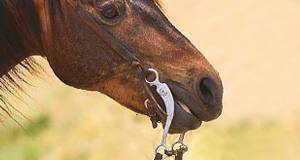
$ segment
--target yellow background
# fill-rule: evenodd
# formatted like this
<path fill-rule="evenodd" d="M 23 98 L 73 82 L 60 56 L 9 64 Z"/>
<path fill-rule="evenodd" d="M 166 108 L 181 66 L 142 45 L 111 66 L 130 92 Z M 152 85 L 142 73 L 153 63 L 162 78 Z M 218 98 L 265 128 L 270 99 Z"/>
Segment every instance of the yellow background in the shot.
<path fill-rule="evenodd" d="M 224 112 L 218 120 L 204 124 L 200 129 L 189 134 L 186 142 L 191 147 L 185 158 L 190 160 L 298 160 L 300 151 L 300 85 L 300 0 L 164 0 L 163 2 L 166 14 L 178 29 L 186 35 L 204 54 L 220 73 L 223 80 L 225 90 L 224 97 Z M 17 102 L 19 108 L 31 121 L 26 120 L 18 115 L 18 119 L 24 126 L 23 130 L 14 123 L 6 120 L 0 128 L 0 160 L 105 160 L 109 159 L 116 160 L 151 159 L 153 147 L 160 141 L 161 129 L 153 130 L 147 117 L 136 114 L 119 105 L 103 95 L 74 89 L 64 85 L 56 79 L 50 70 L 48 74 L 36 80 L 35 86 L 31 87 L 28 93 L 32 98 L 25 97 L 26 104 Z M 49 70 L 47 64 L 45 70 Z"/>

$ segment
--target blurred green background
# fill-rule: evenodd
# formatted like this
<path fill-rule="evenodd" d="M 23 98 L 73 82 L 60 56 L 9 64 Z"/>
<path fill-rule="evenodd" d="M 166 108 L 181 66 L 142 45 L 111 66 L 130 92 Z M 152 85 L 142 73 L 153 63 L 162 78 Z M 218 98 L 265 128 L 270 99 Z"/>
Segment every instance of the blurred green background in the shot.
<path fill-rule="evenodd" d="M 201 128 L 188 134 L 186 142 L 190 145 L 190 149 L 186 156 L 187 160 L 268 160 L 297 160 L 300 152 L 300 85 L 300 0 L 228 0 L 224 1 L 214 0 L 164 0 L 163 2 L 166 14 L 170 19 L 204 54 L 220 73 L 223 80 L 225 89 L 224 98 L 224 113 L 218 120 L 204 124 Z M 102 94 L 77 90 L 63 85 L 53 74 L 45 62 L 40 60 L 45 66 L 46 73 L 43 78 L 29 77 L 34 81 L 33 86 L 27 86 L 28 93 L 32 98 L 24 96 L 25 103 L 13 97 L 11 101 L 31 120 L 27 120 L 18 115 L 17 119 L 23 124 L 23 129 L 10 120 L 2 118 L 3 124 L 0 128 L 0 160 L 100 160 L 111 159 L 116 160 L 151 159 L 153 148 L 160 140 L 161 129 L 152 130 L 149 118 L 134 113 L 126 109 Z M 175 140 L 175 136 L 169 139 Z"/>

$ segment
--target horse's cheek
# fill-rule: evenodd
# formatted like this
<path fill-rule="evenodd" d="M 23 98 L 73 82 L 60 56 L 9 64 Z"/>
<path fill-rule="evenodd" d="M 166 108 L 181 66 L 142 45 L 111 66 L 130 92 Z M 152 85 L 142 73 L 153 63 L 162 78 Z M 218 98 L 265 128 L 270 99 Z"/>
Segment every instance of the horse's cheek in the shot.
<path fill-rule="evenodd" d="M 48 58 L 49 63 L 55 74 L 60 80 L 66 84 L 80 89 L 91 90 L 90 87 L 91 86 L 97 83 L 99 83 L 99 80 L 102 74 L 100 65 L 97 64 L 100 60 L 97 61 L 97 58 L 94 59 L 94 62 L 87 58 L 81 55 L 74 56 L 74 55 L 70 56 L 66 53 L 59 55 L 57 59 L 53 57 Z"/>

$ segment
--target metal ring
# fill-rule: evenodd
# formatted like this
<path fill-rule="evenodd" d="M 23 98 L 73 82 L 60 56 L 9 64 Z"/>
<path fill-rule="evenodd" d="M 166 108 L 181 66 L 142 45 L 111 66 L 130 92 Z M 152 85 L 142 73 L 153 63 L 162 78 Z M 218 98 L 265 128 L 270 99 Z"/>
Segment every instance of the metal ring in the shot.
<path fill-rule="evenodd" d="M 159 76 L 158 72 L 154 69 L 153 68 L 149 68 L 148 70 L 149 72 L 153 72 L 154 73 L 156 77 L 155 78 L 153 81 L 148 81 L 146 77 L 145 80 L 148 84 L 152 85 L 156 82 L 159 82 Z"/>
<path fill-rule="evenodd" d="M 166 150 L 168 149 L 166 145 L 160 144 L 162 145 L 158 145 L 155 150 L 155 154 L 159 153 L 159 149 L 162 148 Z M 163 152 L 162 154 L 164 154 Z"/>
<path fill-rule="evenodd" d="M 180 135 L 179 140 L 173 143 L 172 146 L 172 150 L 174 150 L 177 144 L 180 144 L 180 148 L 185 147 L 187 148 L 188 146 L 184 144 L 183 139 L 184 141 L 185 133 L 184 133 Z"/>
<path fill-rule="evenodd" d="M 175 142 L 172 146 L 172 150 L 175 150 L 176 145 L 179 144 L 180 144 L 180 147 L 184 146 L 182 147 L 188 147 L 182 142 L 176 141 L 178 142 Z"/>

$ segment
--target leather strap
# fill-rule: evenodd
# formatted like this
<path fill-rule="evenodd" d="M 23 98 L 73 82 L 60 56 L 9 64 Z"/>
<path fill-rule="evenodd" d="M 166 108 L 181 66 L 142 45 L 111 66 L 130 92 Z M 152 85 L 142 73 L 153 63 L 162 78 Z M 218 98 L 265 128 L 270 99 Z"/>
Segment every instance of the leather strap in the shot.
<path fill-rule="evenodd" d="M 163 159 L 163 155 L 159 153 L 157 153 L 154 160 L 162 160 Z"/>
<path fill-rule="evenodd" d="M 184 152 L 178 152 L 175 157 L 175 160 L 182 160 L 183 158 L 183 156 Z"/>

